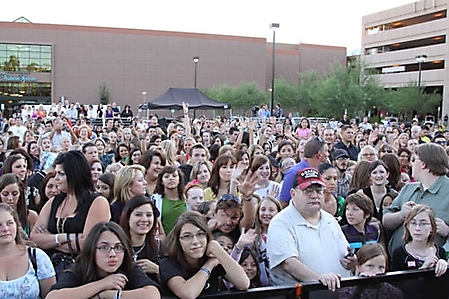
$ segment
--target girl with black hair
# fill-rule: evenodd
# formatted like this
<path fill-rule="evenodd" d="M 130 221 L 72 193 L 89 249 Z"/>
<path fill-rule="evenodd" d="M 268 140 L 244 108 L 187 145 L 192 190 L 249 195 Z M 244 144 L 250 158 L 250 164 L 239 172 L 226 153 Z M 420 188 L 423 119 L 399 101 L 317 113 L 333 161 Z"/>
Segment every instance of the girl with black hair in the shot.
<path fill-rule="evenodd" d="M 59 281 L 54 285 L 46 298 L 123 298 L 156 298 L 160 298 L 160 294 L 156 283 L 146 276 L 144 272 L 136 265 L 133 263 L 132 250 L 128 242 L 126 235 L 123 230 L 118 224 L 111 222 L 99 222 L 92 229 L 85 240 L 83 250 L 76 262 L 71 269 L 62 275 Z"/>

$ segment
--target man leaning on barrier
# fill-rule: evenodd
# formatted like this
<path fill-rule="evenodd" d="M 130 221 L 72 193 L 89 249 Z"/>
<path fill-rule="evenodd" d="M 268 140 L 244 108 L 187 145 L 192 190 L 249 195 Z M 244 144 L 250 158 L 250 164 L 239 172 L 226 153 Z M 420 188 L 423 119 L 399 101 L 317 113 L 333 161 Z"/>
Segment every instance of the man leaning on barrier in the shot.
<path fill-rule="evenodd" d="M 333 216 L 321 209 L 324 199 L 325 185 L 318 171 L 313 168 L 306 168 L 296 173 L 290 193 L 292 198 L 289 205 L 272 219 L 268 231 L 268 253 L 272 275 L 272 279 L 275 284 L 294 284 L 300 281 L 319 281 L 333 291 L 340 286 L 340 277 L 350 277 L 350 270 L 354 269 L 356 261 L 356 256 L 348 254 L 349 245 L 339 225 Z"/>

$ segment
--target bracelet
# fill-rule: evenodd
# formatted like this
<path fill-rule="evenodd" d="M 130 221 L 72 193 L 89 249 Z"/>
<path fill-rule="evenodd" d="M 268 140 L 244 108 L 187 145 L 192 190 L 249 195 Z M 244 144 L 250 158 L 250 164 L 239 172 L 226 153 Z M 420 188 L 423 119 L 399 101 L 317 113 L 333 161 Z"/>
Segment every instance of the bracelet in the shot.
<path fill-rule="evenodd" d="M 243 200 L 248 202 L 252 200 L 253 196 L 251 195 L 247 198 L 243 198 L 243 195 L 242 198 Z"/>
<path fill-rule="evenodd" d="M 121 289 L 119 289 L 119 291 L 118 289 L 114 298 L 115 299 L 120 299 L 121 297 Z"/>
<path fill-rule="evenodd" d="M 211 271 L 205 267 L 201 267 L 200 270 L 201 271 L 202 271 L 207 274 L 208 277 L 212 276 L 211 275 Z"/>
<path fill-rule="evenodd" d="M 59 234 L 56 234 L 54 235 L 55 239 L 56 246 L 58 246 L 58 247 L 62 244 L 59 242 L 58 235 Z"/>

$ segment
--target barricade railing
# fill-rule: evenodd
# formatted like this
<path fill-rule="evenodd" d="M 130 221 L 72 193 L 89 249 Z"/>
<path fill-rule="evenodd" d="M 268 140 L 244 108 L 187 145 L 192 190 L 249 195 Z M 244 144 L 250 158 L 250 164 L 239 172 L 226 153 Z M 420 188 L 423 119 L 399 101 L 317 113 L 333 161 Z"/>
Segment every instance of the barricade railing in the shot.
<path fill-rule="evenodd" d="M 385 274 L 374 277 L 354 277 L 341 279 L 341 288 L 356 286 L 361 288 L 366 287 L 372 287 L 381 283 L 387 282 L 401 290 L 403 293 L 403 299 L 424 298 L 449 298 L 449 273 L 444 274 L 442 277 L 436 278 L 433 268 L 427 270 L 414 270 L 390 272 Z M 276 286 L 263 287 L 250 289 L 246 291 L 237 291 L 221 292 L 216 294 L 200 296 L 199 298 L 218 299 L 256 299 L 260 298 L 283 299 L 330 299 L 339 298 L 339 290 L 332 292 L 319 282 L 305 282 L 296 285 Z M 174 298 L 165 295 L 163 298 Z M 395 298 L 390 296 L 389 298 Z"/>

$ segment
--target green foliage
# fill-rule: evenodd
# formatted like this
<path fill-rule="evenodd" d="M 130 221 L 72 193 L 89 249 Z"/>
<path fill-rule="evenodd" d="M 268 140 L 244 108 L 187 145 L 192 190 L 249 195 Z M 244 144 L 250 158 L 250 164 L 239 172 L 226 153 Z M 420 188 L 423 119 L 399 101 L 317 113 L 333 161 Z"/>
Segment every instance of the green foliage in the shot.
<path fill-rule="evenodd" d="M 14 55 L 11 55 L 8 61 L 6 61 L 3 63 L 4 67 L 3 66 L 4 71 L 19 71 L 20 64 L 20 60 Z"/>
<path fill-rule="evenodd" d="M 100 103 L 106 105 L 110 102 L 111 98 L 111 91 L 104 81 L 101 85 L 100 83 L 99 91 Z"/>
<path fill-rule="evenodd" d="M 385 88 L 361 60 L 352 60 L 348 67 L 338 64 L 332 65 L 327 73 L 321 75 L 313 71 L 300 74 L 298 83 L 291 83 L 281 79 L 275 80 L 275 95 L 274 104 L 280 103 L 286 116 L 289 112 L 296 116 L 316 116 L 341 118 L 346 109 L 350 117 L 368 115 L 368 111 L 387 111 L 389 115 L 395 115 L 405 119 L 412 119 L 417 107 L 417 82 L 411 82 L 406 86 L 400 87 L 395 90 Z M 243 83 L 235 87 L 224 85 L 203 91 L 206 95 L 218 101 L 230 104 L 233 110 L 233 114 L 240 115 L 251 115 L 251 109 L 254 105 L 269 104 L 270 100 L 270 91 L 263 91 L 256 83 Z M 426 94 L 422 91 L 419 111 L 422 116 L 436 111 L 442 100 L 441 94 Z M 420 88 L 424 91 L 424 85 Z"/>
<path fill-rule="evenodd" d="M 268 104 L 269 100 L 269 95 L 261 91 L 256 83 L 243 83 L 238 86 L 233 88 L 227 85 L 223 85 L 218 87 L 202 90 L 203 93 L 209 97 L 217 101 L 230 104 L 234 114 L 239 115 L 251 115 L 251 108 L 255 105 L 260 105 L 263 103 Z"/>

